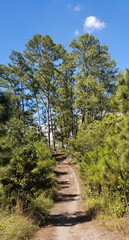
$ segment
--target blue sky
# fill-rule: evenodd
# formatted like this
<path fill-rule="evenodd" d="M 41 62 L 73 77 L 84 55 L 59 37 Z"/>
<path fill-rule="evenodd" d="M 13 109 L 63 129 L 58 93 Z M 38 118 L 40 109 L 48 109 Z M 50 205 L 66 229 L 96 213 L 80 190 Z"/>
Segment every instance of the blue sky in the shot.
<path fill-rule="evenodd" d="M 77 37 L 82 34 L 89 32 L 99 39 L 101 44 L 105 44 L 108 45 L 111 58 L 115 60 L 119 68 L 123 70 L 129 66 L 129 0 L 76 0 L 78 1 L 70 0 L 1 0 L 0 5 L 0 64 L 6 64 L 9 60 L 9 56 L 12 49 L 19 51 L 23 50 L 26 43 L 35 34 L 39 33 L 43 35 L 49 34 L 56 43 L 61 43 L 65 48 L 69 50 L 68 46 L 72 39 Z"/>

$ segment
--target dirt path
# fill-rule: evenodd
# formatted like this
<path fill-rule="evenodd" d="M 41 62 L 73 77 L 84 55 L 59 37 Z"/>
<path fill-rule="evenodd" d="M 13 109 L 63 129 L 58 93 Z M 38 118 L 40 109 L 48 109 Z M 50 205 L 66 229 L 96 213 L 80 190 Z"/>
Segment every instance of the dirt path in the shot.
<path fill-rule="evenodd" d="M 49 224 L 38 232 L 33 240 L 123 240 L 124 238 L 117 233 L 105 230 L 105 228 L 99 225 L 97 221 L 91 221 L 86 215 L 82 207 L 80 187 L 75 173 L 72 167 L 63 156 L 59 156 L 57 160 L 59 162 L 56 169 L 56 173 L 58 177 L 59 188 L 58 193 L 55 204 L 53 208 L 50 213 L 48 220 Z"/>

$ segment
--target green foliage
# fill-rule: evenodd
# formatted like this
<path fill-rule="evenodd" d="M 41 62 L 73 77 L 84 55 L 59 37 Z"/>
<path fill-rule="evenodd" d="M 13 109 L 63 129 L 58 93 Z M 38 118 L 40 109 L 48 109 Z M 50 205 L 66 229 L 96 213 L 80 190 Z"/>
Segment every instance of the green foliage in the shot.
<path fill-rule="evenodd" d="M 1 211 L 0 214 L 0 240 L 28 240 L 32 237 L 34 233 L 38 228 L 33 224 L 32 220 L 26 217 L 13 215 L 9 215 Z"/>
<path fill-rule="evenodd" d="M 120 191 L 115 191 L 117 192 L 112 193 L 110 197 L 109 206 L 110 211 L 111 215 L 112 213 L 116 215 L 116 217 L 120 218 L 124 216 L 122 215 L 124 215 L 126 206 L 124 196 L 123 197 Z"/>
<path fill-rule="evenodd" d="M 28 213 L 39 223 L 44 222 L 44 218 L 48 211 L 52 205 L 52 199 L 56 189 L 56 182 L 53 170 L 55 166 L 55 162 L 50 151 L 46 145 L 47 141 L 50 149 L 50 131 L 53 136 L 53 150 L 55 147 L 55 140 L 62 142 L 62 147 L 69 145 L 68 151 L 78 163 L 80 174 L 83 181 L 86 194 L 86 205 L 90 211 L 95 213 L 99 210 L 107 211 L 121 217 L 128 206 L 129 196 L 129 101 L 129 69 L 127 69 L 125 74 L 119 73 L 117 77 L 118 85 L 116 88 L 116 75 L 117 71 L 115 61 L 111 60 L 107 45 L 101 46 L 99 40 L 90 34 L 85 34 L 74 40 L 69 44 L 72 49 L 71 53 L 67 53 L 64 49 L 61 44 L 55 44 L 50 36 L 43 36 L 37 33 L 28 42 L 23 53 L 12 50 L 10 57 L 10 63 L 6 66 L 0 64 L 0 85 L 2 89 L 0 93 L 0 206 L 3 208 L 15 209 L 17 214 Z M 47 131 L 47 139 L 41 131 L 41 123 L 46 123 Z M 13 239 L 24 239 L 24 236 L 16 235 L 13 231 L 8 234 L 9 237 L 14 235 Z M 121 117 L 118 112 L 122 113 Z M 81 119 L 83 124 L 80 123 Z"/>
<path fill-rule="evenodd" d="M 55 160 L 53 159 L 49 149 L 47 147 L 44 139 L 39 141 L 39 135 L 35 127 L 30 127 L 26 125 L 23 119 L 18 119 L 13 110 L 6 118 L 1 120 L 1 125 L 4 129 L 4 131 L 0 138 L 0 179 L 1 183 L 0 188 L 0 203 L 3 208 L 8 205 L 11 207 L 16 207 L 16 211 L 21 212 L 25 210 L 28 206 L 32 200 L 38 197 L 43 191 L 51 189 L 51 192 L 54 192 L 55 184 L 55 178 L 53 173 L 53 169 L 55 165 Z M 6 97 L 6 94 L 3 94 L 1 98 L 1 106 L 8 108 L 8 104 L 13 108 L 11 104 Z"/>
<path fill-rule="evenodd" d="M 80 152 L 80 162 L 79 167 L 81 176 L 83 180 L 86 190 L 87 201 L 86 205 L 92 210 L 96 211 L 96 208 L 106 211 L 112 214 L 114 214 L 118 217 L 122 217 L 124 213 L 128 207 L 129 195 L 128 191 L 129 187 L 129 136 L 128 132 L 129 128 L 128 112 L 129 98 L 128 100 L 129 86 L 128 82 L 129 80 L 129 72 L 127 68 L 125 75 L 119 74 L 118 79 L 119 81 L 117 97 L 120 105 L 120 109 L 124 115 L 122 117 L 113 115 L 109 117 L 106 116 L 103 120 L 98 122 L 97 129 L 95 120 L 92 125 L 90 123 L 85 131 L 86 141 L 84 136 L 78 134 L 77 138 L 75 141 L 75 143 L 79 142 L 75 148 Z M 74 149 L 76 145 L 72 145 L 73 149 Z"/>
<path fill-rule="evenodd" d="M 56 135 L 58 140 L 62 141 L 62 148 L 64 144 L 67 145 L 67 140 L 68 140 L 70 136 L 74 136 L 76 134 L 77 124 L 77 117 L 75 113 L 74 102 L 74 97 L 75 99 L 74 92 L 75 80 L 74 76 L 75 68 L 75 64 L 71 55 L 72 54 L 65 53 L 67 54 L 64 54 L 62 63 L 59 68 L 60 74 L 57 75 L 57 88 L 56 86 L 57 94 L 57 99 L 56 97 L 54 106 L 56 114 L 55 113 L 56 125 L 58 126 L 58 130 Z"/>
<path fill-rule="evenodd" d="M 3 183 L 5 195 L 10 197 L 14 197 L 16 204 L 18 204 L 17 200 L 21 199 L 24 207 L 27 207 L 28 203 L 30 202 L 32 198 L 34 198 L 40 194 L 43 190 L 48 189 L 49 189 L 54 185 L 55 181 L 53 172 L 53 168 L 55 165 L 55 161 L 53 160 L 51 155 L 49 151 L 43 141 L 42 142 L 30 143 L 20 148 L 10 160 L 9 164 L 7 166 L 1 167 L 0 173 L 1 179 L 2 185 Z"/>
<path fill-rule="evenodd" d="M 5 123 L 8 119 L 9 121 L 9 117 L 10 118 L 12 114 L 11 115 L 12 107 L 11 94 L 7 93 L 0 92 L 0 123 L 6 124 Z"/>
<path fill-rule="evenodd" d="M 115 67 L 115 61 L 111 60 L 110 57 L 107 46 L 101 46 L 99 40 L 93 36 L 88 34 L 81 35 L 78 39 L 71 40 L 70 47 L 72 47 L 72 55 L 77 67 L 76 81 L 77 81 L 75 93 L 76 98 L 75 103 L 76 108 L 78 109 L 80 113 L 82 118 L 82 122 L 84 122 L 86 117 L 89 116 L 93 119 L 97 117 L 102 118 L 102 113 L 108 110 L 109 112 L 109 94 L 115 92 L 116 88 L 115 79 L 115 75 L 117 71 Z"/>
<path fill-rule="evenodd" d="M 120 137 L 124 122 L 124 118 L 121 116 L 110 114 L 106 114 L 102 121 L 94 121 L 89 124 L 83 124 L 81 127 L 76 139 L 71 139 L 69 142 L 70 149 L 69 150 L 73 157 L 78 157 L 80 175 L 83 181 L 85 191 L 86 195 L 86 208 L 91 214 L 95 214 L 100 211 L 109 212 L 116 215 L 117 217 L 121 217 L 125 211 L 127 205 L 128 199 L 129 177 L 128 173 L 129 171 L 128 164 L 123 157 L 124 156 L 121 139 Z"/>
<path fill-rule="evenodd" d="M 44 224 L 45 222 L 45 217 L 48 213 L 53 204 L 53 202 L 51 198 L 51 196 L 46 196 L 48 195 L 44 192 L 40 194 L 37 198 L 32 200 L 29 206 L 30 215 L 33 220 L 34 218 L 34 221 L 40 225 Z"/>
<path fill-rule="evenodd" d="M 41 105 L 43 109 L 44 108 L 46 114 L 45 118 L 47 122 L 47 129 L 48 145 L 50 148 L 50 115 L 51 109 L 53 109 L 56 96 L 56 74 L 58 73 L 59 63 L 65 51 L 61 44 L 55 44 L 52 39 L 49 35 L 43 36 L 39 34 L 35 34 L 32 39 L 30 39 L 26 45 L 26 48 L 24 52 L 24 55 L 27 61 L 29 68 L 30 68 L 29 73 L 29 83 L 28 85 L 31 92 L 33 96 L 35 103 L 36 111 L 38 115 L 38 119 L 39 131 L 40 129 L 40 122 L 41 120 L 40 111 Z"/>
<path fill-rule="evenodd" d="M 119 88 L 118 89 L 117 96 L 119 103 L 120 107 L 120 111 L 124 114 L 128 114 L 129 110 L 129 92 L 128 94 L 129 86 L 129 68 L 127 68 L 125 74 L 119 73 L 118 77 L 117 78 Z"/>
<path fill-rule="evenodd" d="M 72 156 L 78 157 L 78 160 L 86 153 L 92 152 L 96 147 L 102 147 L 104 146 L 104 142 L 108 134 L 109 129 L 114 127 L 116 123 L 120 121 L 121 119 L 121 117 L 119 117 L 116 115 L 109 114 L 105 114 L 102 121 L 96 120 L 89 124 L 87 123 L 82 124 L 79 129 L 77 136 L 75 139 L 73 137 L 70 141 L 69 139 L 69 151 Z"/>

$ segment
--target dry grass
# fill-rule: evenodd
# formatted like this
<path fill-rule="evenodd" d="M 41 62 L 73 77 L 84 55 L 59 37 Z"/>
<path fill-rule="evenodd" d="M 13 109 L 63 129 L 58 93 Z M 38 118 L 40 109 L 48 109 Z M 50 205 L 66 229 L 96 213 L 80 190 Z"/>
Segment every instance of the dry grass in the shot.
<path fill-rule="evenodd" d="M 101 224 L 105 227 L 110 231 L 114 231 L 115 230 L 119 232 L 120 232 L 120 234 L 125 238 L 123 239 L 127 239 L 129 240 L 129 216 L 124 216 L 123 218 L 119 219 L 118 218 L 114 216 L 105 215 L 101 215 L 96 218 L 99 219 Z"/>
<path fill-rule="evenodd" d="M 10 215 L 0 212 L 0 240 L 28 240 L 32 237 L 34 233 L 38 228 L 33 224 L 32 220 L 26 217 L 22 216 Z"/>

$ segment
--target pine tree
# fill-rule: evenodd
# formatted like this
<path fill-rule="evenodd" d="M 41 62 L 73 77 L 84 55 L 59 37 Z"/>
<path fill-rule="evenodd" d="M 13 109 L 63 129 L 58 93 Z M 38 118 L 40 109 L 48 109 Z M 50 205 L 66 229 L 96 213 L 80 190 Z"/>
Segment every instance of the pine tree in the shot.
<path fill-rule="evenodd" d="M 37 91 L 41 92 L 39 94 L 41 95 L 45 102 L 47 117 L 47 122 L 48 142 L 48 146 L 50 146 L 50 112 L 51 102 L 50 104 L 52 89 L 54 88 L 55 80 L 55 72 L 57 71 L 58 67 L 59 61 L 62 57 L 64 50 L 61 44 L 56 45 L 53 41 L 48 35 L 44 36 L 37 34 L 38 35 L 34 35 L 32 39 L 30 39 L 26 45 L 26 48 L 24 52 L 25 56 L 28 61 L 29 67 L 31 68 L 32 76 L 32 82 L 34 81 L 38 86 L 38 87 Z M 39 114 L 39 109 L 38 111 L 38 116 Z M 37 97 L 38 93 L 36 93 Z"/>
<path fill-rule="evenodd" d="M 76 61 L 77 71 L 76 79 L 77 83 L 76 88 L 76 106 L 79 110 L 81 114 L 83 123 L 86 115 L 91 115 L 94 119 L 97 114 L 102 115 L 103 111 L 106 111 L 107 102 L 107 98 L 108 94 L 112 93 L 116 90 L 115 83 L 115 75 L 116 73 L 115 62 L 110 60 L 110 55 L 109 55 L 107 46 L 101 46 L 98 39 L 95 39 L 93 35 L 85 34 L 74 40 L 69 45 L 73 48 L 72 53 L 73 57 Z"/>
<path fill-rule="evenodd" d="M 60 139 L 62 142 L 62 148 L 64 144 L 64 141 L 66 145 L 67 144 L 67 140 L 75 134 L 76 122 L 75 116 L 74 101 L 75 80 L 74 76 L 75 68 L 75 63 L 74 63 L 71 55 L 67 53 L 63 56 L 63 60 L 59 68 L 60 74 L 57 79 L 57 96 L 55 104 L 55 110 L 56 114 L 55 116 L 58 128 L 61 131 L 57 133 L 60 135 Z"/>

